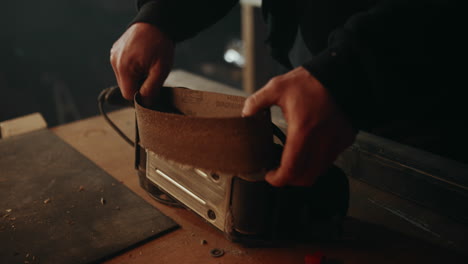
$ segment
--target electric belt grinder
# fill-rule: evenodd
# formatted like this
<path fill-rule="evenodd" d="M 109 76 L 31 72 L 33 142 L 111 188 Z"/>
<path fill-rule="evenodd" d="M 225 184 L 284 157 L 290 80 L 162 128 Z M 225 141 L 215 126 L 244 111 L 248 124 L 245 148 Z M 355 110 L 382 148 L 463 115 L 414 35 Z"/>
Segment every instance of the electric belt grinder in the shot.
<path fill-rule="evenodd" d="M 138 173 L 140 185 L 155 199 L 165 204 L 187 208 L 200 216 L 213 226 L 223 232 L 229 240 L 245 244 L 260 244 L 290 241 L 301 242 L 337 239 L 341 233 L 341 224 L 348 211 L 349 187 L 346 175 L 338 168 L 333 166 L 310 187 L 273 187 L 264 180 L 264 176 L 267 171 L 278 166 L 285 137 L 281 130 L 272 123 L 269 110 L 264 110 L 252 117 L 241 118 L 241 113 L 244 97 L 179 88 L 163 87 L 159 94 L 155 107 L 149 108 L 143 106 L 137 93 L 133 102 L 126 101 L 122 96 L 118 87 L 111 87 L 101 92 L 98 101 L 101 113 L 108 122 L 127 142 L 135 146 L 135 168 Z M 135 107 L 136 117 L 136 139 L 131 141 L 109 118 L 104 110 L 104 103 L 112 105 L 131 105 Z"/>

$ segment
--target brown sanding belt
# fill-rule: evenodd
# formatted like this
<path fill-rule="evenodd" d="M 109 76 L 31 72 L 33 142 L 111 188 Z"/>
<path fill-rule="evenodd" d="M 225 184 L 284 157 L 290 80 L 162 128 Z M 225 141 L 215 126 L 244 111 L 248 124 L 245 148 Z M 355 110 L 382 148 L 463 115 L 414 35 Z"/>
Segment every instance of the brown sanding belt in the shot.
<path fill-rule="evenodd" d="M 275 165 L 274 158 L 274 149 L 271 118 L 269 110 L 264 110 L 251 117 L 241 118 L 241 112 L 245 98 L 237 96 L 179 88 L 163 87 L 160 92 L 156 106 L 150 109 L 142 106 L 138 94 L 135 98 L 135 105 L 140 142 L 143 147 L 168 160 L 174 161 L 181 164 L 214 172 L 221 172 L 239 174 L 257 173 L 271 168 Z"/>

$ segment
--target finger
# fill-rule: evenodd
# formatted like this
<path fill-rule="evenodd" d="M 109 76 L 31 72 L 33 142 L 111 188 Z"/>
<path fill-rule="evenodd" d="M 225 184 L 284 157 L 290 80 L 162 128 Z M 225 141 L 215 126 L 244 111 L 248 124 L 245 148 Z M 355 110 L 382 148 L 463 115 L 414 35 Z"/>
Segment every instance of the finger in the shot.
<path fill-rule="evenodd" d="M 292 181 L 302 170 L 306 170 L 306 163 L 304 160 L 308 155 L 303 151 L 309 149 L 309 147 L 306 140 L 307 136 L 306 132 L 301 130 L 296 124 L 290 124 L 287 131 L 288 137 L 285 144 L 283 153 L 282 155 L 280 167 L 276 170 L 269 172 L 266 176 L 266 180 L 272 185 L 278 187 L 283 186 Z"/>
<path fill-rule="evenodd" d="M 112 53 L 114 53 L 111 49 L 110 62 L 110 63 L 114 72 L 114 73 L 116 76 L 117 78 L 118 72 L 116 66 L 116 62 L 115 55 Z"/>
<path fill-rule="evenodd" d="M 307 139 L 311 142 L 305 143 L 306 147 L 300 155 L 302 156 L 302 164 L 295 164 L 296 168 L 295 173 L 291 179 L 287 184 L 289 185 L 304 186 L 311 186 L 316 180 L 318 176 L 324 172 L 332 163 L 334 159 L 330 160 L 328 155 L 331 147 L 328 141 L 322 137 L 318 136 L 323 132 L 319 132 L 320 128 L 317 128 Z"/>
<path fill-rule="evenodd" d="M 114 71 L 115 79 L 116 77 L 117 84 L 119 87 L 123 95 L 122 88 L 120 78 L 120 77 L 116 69 L 113 67 Z"/>
<path fill-rule="evenodd" d="M 142 103 L 147 106 L 149 106 L 152 104 L 164 82 L 168 74 L 165 70 L 161 70 L 160 63 L 156 63 L 150 71 L 147 77 L 142 85 L 140 89 L 140 93 L 142 98 Z"/>
<path fill-rule="evenodd" d="M 113 51 L 111 51 L 110 62 L 112 63 L 110 63 L 112 67 L 114 74 L 116 78 L 117 83 L 120 89 L 122 89 L 121 86 L 120 82 L 120 78 L 119 73 L 116 66 L 116 62 L 115 55 L 114 56 Z"/>
<path fill-rule="evenodd" d="M 331 166 L 338 156 L 348 145 L 341 143 L 342 140 L 340 134 L 345 132 L 346 128 L 342 127 L 333 120 L 329 120 L 320 125 L 316 126 L 308 136 L 307 141 L 304 145 L 303 150 L 301 154 L 303 163 L 294 165 L 299 169 L 295 171 L 294 177 L 286 184 L 292 185 L 307 186 L 312 185 L 320 175 L 321 175 Z M 334 133 L 338 131 L 338 134 Z"/>
<path fill-rule="evenodd" d="M 142 75 L 137 73 L 136 71 L 128 69 L 123 69 L 117 72 L 118 80 L 118 81 L 123 97 L 128 100 L 133 100 L 133 98 L 134 94 L 138 91 L 139 87 L 139 81 L 141 80 L 142 76 Z"/>
<path fill-rule="evenodd" d="M 260 110 L 271 106 L 277 103 L 279 96 L 277 89 L 273 89 L 276 87 L 267 84 L 267 85 L 255 93 L 248 97 L 244 103 L 244 106 L 242 112 L 242 116 L 252 116 Z"/>

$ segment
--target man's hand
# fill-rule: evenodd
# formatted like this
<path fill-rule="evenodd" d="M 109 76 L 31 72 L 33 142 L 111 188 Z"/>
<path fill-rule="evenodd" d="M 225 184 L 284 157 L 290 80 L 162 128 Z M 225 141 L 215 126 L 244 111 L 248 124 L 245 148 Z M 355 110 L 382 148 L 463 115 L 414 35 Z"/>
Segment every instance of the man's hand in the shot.
<path fill-rule="evenodd" d="M 274 105 L 280 106 L 288 124 L 287 133 L 287 138 L 282 156 L 280 167 L 267 173 L 266 180 L 274 186 L 293 185 L 308 186 L 313 184 L 318 176 L 328 169 L 343 150 L 352 144 L 355 138 L 355 133 L 349 122 L 340 111 L 323 85 L 303 67 L 299 67 L 283 75 L 273 78 L 261 89 L 246 100 L 243 110 L 243 116 L 250 116 L 261 109 Z"/>
<path fill-rule="evenodd" d="M 160 87 L 162 86 L 170 71 L 172 66 L 174 53 L 174 45 L 173 41 L 156 27 L 146 23 L 135 23 L 115 42 L 111 50 L 111 56 L 110 60 L 123 96 L 128 100 L 132 100 L 135 93 L 139 90 L 144 104 L 150 104 L 152 100 L 157 94 Z"/>

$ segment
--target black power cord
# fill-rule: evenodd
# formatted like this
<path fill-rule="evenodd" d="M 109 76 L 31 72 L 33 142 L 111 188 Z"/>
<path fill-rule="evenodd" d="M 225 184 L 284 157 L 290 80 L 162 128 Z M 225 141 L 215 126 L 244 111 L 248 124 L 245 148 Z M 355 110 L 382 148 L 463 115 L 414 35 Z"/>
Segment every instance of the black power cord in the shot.
<path fill-rule="evenodd" d="M 117 127 L 108 116 L 104 108 L 104 103 L 107 103 L 111 105 L 120 106 L 133 106 L 133 103 L 126 100 L 123 97 L 118 86 L 113 86 L 103 90 L 98 97 L 98 106 L 100 113 L 111 127 L 129 144 L 132 146 L 135 146 L 135 142 L 134 142 Z"/>

